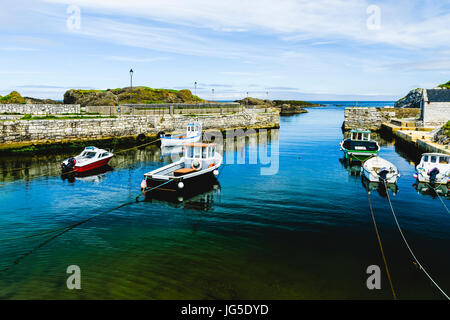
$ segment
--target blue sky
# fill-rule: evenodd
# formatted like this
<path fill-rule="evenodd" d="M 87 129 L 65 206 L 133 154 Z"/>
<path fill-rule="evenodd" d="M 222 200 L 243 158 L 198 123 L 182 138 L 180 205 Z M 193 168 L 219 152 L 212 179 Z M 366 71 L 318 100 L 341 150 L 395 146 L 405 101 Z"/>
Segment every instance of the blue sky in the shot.
<path fill-rule="evenodd" d="M 16 90 L 24 95 L 45 98 L 61 99 L 68 88 L 84 88 L 103 89 L 129 86 L 129 69 L 134 68 L 133 84 L 157 88 L 194 89 L 194 82 L 198 83 L 197 95 L 210 100 L 214 89 L 214 99 L 229 100 L 248 96 L 275 99 L 332 100 L 393 100 L 405 95 L 410 89 L 418 87 L 432 87 L 450 80 L 450 1 L 430 1 L 294 0 L 140 0 L 117 1 L 113 0 L 52 0 L 40 1 L 16 0 L 4 5 L 0 14 L 0 96 Z"/>

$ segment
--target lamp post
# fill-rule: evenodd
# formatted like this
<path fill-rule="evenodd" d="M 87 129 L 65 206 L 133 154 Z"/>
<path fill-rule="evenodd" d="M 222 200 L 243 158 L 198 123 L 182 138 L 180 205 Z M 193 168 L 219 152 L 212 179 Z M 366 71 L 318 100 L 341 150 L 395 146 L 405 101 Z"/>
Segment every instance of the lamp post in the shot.
<path fill-rule="evenodd" d="M 214 103 L 214 89 L 212 89 L 212 99 Z"/>
<path fill-rule="evenodd" d="M 197 86 L 197 82 L 194 82 L 194 95 L 196 95 Z"/>
<path fill-rule="evenodd" d="M 130 106 L 131 108 L 132 100 L 132 81 L 133 73 L 134 73 L 133 69 L 130 69 L 129 74 L 130 72 Z"/>

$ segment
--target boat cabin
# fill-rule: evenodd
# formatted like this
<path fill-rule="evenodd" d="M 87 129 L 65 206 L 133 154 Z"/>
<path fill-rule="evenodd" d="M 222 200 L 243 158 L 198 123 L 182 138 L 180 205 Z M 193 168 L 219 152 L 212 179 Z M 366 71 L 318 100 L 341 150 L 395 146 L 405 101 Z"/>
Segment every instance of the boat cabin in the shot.
<path fill-rule="evenodd" d="M 421 160 L 421 164 L 429 164 L 431 165 L 436 164 L 448 165 L 450 162 L 450 155 L 448 155 L 437 153 L 425 153 L 424 155 L 423 153 Z"/>
<path fill-rule="evenodd" d="M 90 147 L 85 147 L 85 149 L 83 151 L 77 158 L 82 159 L 87 159 L 102 158 L 107 157 L 111 155 L 111 153 L 105 150 L 101 149 L 92 146 Z"/>
<path fill-rule="evenodd" d="M 216 144 L 212 143 L 189 143 L 183 145 L 184 149 L 185 167 L 188 168 L 193 168 L 197 170 L 204 169 L 214 165 L 216 148 Z"/>
<path fill-rule="evenodd" d="M 202 131 L 202 127 L 200 123 L 190 123 L 188 124 L 187 125 L 186 134 L 188 137 L 200 135 Z"/>
<path fill-rule="evenodd" d="M 370 134 L 371 132 L 367 130 L 364 131 L 360 130 L 351 130 L 350 133 L 350 138 L 351 140 L 366 141 L 370 141 Z"/>

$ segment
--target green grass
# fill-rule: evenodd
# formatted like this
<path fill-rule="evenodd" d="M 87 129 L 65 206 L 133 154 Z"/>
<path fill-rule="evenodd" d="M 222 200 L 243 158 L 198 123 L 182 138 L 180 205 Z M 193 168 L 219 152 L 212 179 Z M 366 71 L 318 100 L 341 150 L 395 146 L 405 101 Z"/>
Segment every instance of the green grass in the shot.
<path fill-rule="evenodd" d="M 23 116 L 20 120 L 65 120 L 86 119 L 96 119 L 100 118 L 104 119 L 113 118 L 117 118 L 117 116 L 69 116 L 71 115 L 65 116 L 56 116 L 52 115 L 40 116 L 34 116 L 30 114 L 28 114 Z"/>
<path fill-rule="evenodd" d="M 450 121 L 449 121 L 443 126 L 445 134 L 445 135 L 450 138 Z"/>
<path fill-rule="evenodd" d="M 450 81 L 448 81 L 448 82 L 440 85 L 437 87 L 443 88 L 450 89 Z"/>

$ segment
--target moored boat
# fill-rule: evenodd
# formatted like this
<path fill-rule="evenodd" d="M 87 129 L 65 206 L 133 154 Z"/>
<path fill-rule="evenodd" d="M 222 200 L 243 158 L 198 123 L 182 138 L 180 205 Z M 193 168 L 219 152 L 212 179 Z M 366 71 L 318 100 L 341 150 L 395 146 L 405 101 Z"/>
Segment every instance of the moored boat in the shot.
<path fill-rule="evenodd" d="M 391 184 L 395 184 L 400 176 L 397 168 L 390 162 L 378 156 L 375 156 L 365 161 L 361 169 L 364 177 L 371 182 L 385 182 Z"/>
<path fill-rule="evenodd" d="M 372 157 L 377 155 L 380 149 L 379 145 L 375 140 L 371 140 L 370 137 L 371 132 L 367 130 L 350 130 L 350 138 L 344 139 L 340 144 L 341 149 L 344 153 L 344 157 L 350 161 L 350 162 L 355 161 L 363 162 Z"/>
<path fill-rule="evenodd" d="M 152 171 L 144 174 L 144 179 L 141 184 L 141 191 L 145 192 L 147 191 L 158 192 L 163 191 L 188 192 L 191 188 L 195 188 L 201 185 L 217 182 L 218 170 L 222 163 L 222 156 L 216 150 L 216 144 L 212 143 L 189 143 L 184 145 L 184 153 L 180 160 Z"/>
<path fill-rule="evenodd" d="M 202 131 L 202 124 L 197 122 L 187 124 L 186 129 L 186 133 L 176 135 L 166 134 L 163 132 L 160 133 L 161 148 L 175 146 L 180 146 L 186 143 L 192 143 L 201 141 Z"/>
<path fill-rule="evenodd" d="M 67 172 L 71 171 L 76 172 L 84 172 L 95 169 L 100 168 L 108 164 L 109 160 L 115 155 L 112 152 L 91 146 L 85 148 L 80 154 L 74 157 L 71 157 L 65 160 L 61 164 L 61 168 L 63 172 Z"/>
<path fill-rule="evenodd" d="M 423 183 L 440 184 L 450 184 L 450 155 L 446 154 L 438 153 L 423 153 L 420 162 L 416 167 L 416 173 L 414 176 L 418 181 Z"/>

